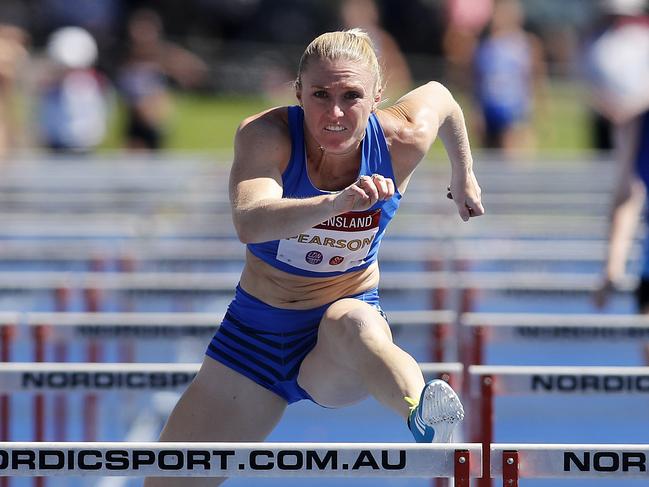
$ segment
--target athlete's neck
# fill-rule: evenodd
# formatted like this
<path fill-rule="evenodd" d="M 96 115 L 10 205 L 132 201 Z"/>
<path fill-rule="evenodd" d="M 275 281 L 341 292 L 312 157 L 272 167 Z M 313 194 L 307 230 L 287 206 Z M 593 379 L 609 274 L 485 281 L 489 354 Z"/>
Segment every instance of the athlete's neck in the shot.
<path fill-rule="evenodd" d="M 318 188 L 327 191 L 335 191 L 343 189 L 354 182 L 358 177 L 361 158 L 361 151 L 362 139 L 350 149 L 341 153 L 333 153 L 328 151 L 320 146 L 312 139 L 312 143 L 309 143 L 309 137 L 306 137 L 306 159 L 307 169 L 310 179 Z"/>

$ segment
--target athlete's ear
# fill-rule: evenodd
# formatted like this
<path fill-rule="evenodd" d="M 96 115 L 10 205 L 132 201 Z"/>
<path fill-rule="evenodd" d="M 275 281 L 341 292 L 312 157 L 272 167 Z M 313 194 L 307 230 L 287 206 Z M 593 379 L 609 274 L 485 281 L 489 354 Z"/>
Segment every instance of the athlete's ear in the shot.
<path fill-rule="evenodd" d="M 296 97 L 298 101 L 300 106 L 302 106 L 302 87 L 300 82 L 299 81 L 295 81 L 294 85 L 295 87 L 295 91 Z"/>
<path fill-rule="evenodd" d="M 381 101 L 382 97 L 382 88 L 379 88 L 374 98 L 372 108 L 372 112 L 374 112 L 377 108 Z"/>

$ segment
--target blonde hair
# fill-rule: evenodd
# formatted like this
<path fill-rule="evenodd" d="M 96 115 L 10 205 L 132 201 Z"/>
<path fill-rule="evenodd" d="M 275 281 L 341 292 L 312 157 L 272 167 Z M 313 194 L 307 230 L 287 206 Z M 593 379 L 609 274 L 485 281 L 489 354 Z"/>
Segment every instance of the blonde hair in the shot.
<path fill-rule="evenodd" d="M 349 30 L 324 33 L 313 40 L 306 48 L 299 62 L 297 78 L 295 82 L 296 88 L 301 88 L 302 76 L 312 59 L 320 60 L 324 59 L 333 61 L 343 59 L 363 64 L 371 70 L 375 79 L 375 94 L 382 90 L 382 73 L 373 42 L 368 34 L 361 29 L 355 28 Z"/>

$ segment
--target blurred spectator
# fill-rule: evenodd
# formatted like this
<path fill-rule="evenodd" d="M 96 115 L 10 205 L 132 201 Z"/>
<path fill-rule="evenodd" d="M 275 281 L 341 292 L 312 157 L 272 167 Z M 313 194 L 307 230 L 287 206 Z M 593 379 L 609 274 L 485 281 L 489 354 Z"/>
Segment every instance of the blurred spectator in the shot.
<path fill-rule="evenodd" d="M 534 104 L 534 99 L 542 94 L 545 77 L 545 65 L 542 46 L 538 38 L 524 29 L 524 12 L 519 0 L 497 0 L 494 4 L 493 15 L 476 49 L 474 63 L 477 101 L 482 115 L 480 127 L 484 147 L 502 149 L 506 154 L 532 148 L 536 145 L 530 122 L 533 109 L 543 103 Z"/>
<path fill-rule="evenodd" d="M 29 36 L 26 31 L 16 25 L 0 24 L 0 158 L 4 158 L 18 143 L 21 121 L 18 113 L 17 100 L 17 94 L 21 74 L 29 58 L 28 45 Z"/>
<path fill-rule="evenodd" d="M 343 0 L 340 11 L 341 20 L 345 29 L 360 28 L 369 34 L 373 42 L 383 69 L 385 82 L 383 98 L 399 97 L 411 89 L 413 82 L 408 64 L 394 37 L 381 26 L 379 11 L 374 0 Z"/>
<path fill-rule="evenodd" d="M 594 109 L 613 123 L 614 145 L 619 174 L 610 215 L 609 239 L 602 282 L 595 296 L 597 306 L 604 307 L 608 295 L 620 278 L 624 276 L 628 252 L 643 211 L 649 176 L 649 17 L 647 13 L 647 2 L 643 0 L 608 0 L 601 3 L 608 21 L 607 26 L 588 48 L 586 59 L 591 102 Z M 649 237 L 645 236 L 643 257 L 644 261 L 636 294 L 637 310 L 642 313 L 649 313 Z"/>
<path fill-rule="evenodd" d="M 134 150 L 158 150 L 164 146 L 165 130 L 172 110 L 172 101 L 169 89 L 169 79 L 185 89 L 198 87 L 207 80 L 208 67 L 200 58 L 189 51 L 164 39 L 164 33 L 161 19 L 155 11 L 146 9 L 136 10 L 130 17 L 128 24 L 128 42 L 126 58 L 118 73 L 118 86 L 126 105 L 126 146 Z"/>
<path fill-rule="evenodd" d="M 50 36 L 46 47 L 47 57 L 47 67 L 39 80 L 37 110 L 38 130 L 41 142 L 46 147 L 55 151 L 84 153 L 94 150 L 103 140 L 107 132 L 108 109 L 107 93 L 108 85 L 107 80 L 93 67 L 98 57 L 97 45 L 92 35 L 81 27 L 64 27 L 53 32 Z"/>
<path fill-rule="evenodd" d="M 647 34 L 649 26 L 646 0 L 602 0 L 600 4 L 603 12 L 603 27 L 600 33 L 588 46 L 586 56 L 586 66 L 590 90 L 590 100 L 593 107 L 600 113 L 614 123 L 626 121 L 642 112 L 649 102 L 649 75 L 648 42 Z"/>
<path fill-rule="evenodd" d="M 91 33 L 100 46 L 104 45 L 107 39 L 111 38 L 121 14 L 123 0 L 75 0 L 71 2 L 67 0 L 39 0 L 31 2 L 30 13 L 33 27 L 36 32 L 40 31 L 51 32 L 59 28 L 67 26 L 76 26 L 81 27 Z"/>
<path fill-rule="evenodd" d="M 446 78 L 451 85 L 456 87 L 466 94 L 473 88 L 471 84 L 473 59 L 480 35 L 493 15 L 493 0 L 447 0 L 446 5 L 446 27 L 443 37 L 443 53 L 446 64 Z"/>
<path fill-rule="evenodd" d="M 596 17 L 592 30 L 587 36 L 585 52 L 585 61 L 586 74 L 589 79 L 591 87 L 591 100 L 593 131 L 593 144 L 595 148 L 607 150 L 613 148 L 612 124 L 608 114 L 616 103 L 614 100 L 607 101 L 607 89 L 595 86 L 618 83 L 619 87 L 612 91 L 621 95 L 622 87 L 619 83 L 628 83 L 635 79 L 642 79 L 637 76 L 625 76 L 629 61 L 628 56 L 634 54 L 629 50 L 624 48 L 624 44 L 618 48 L 615 43 L 624 42 L 624 37 L 618 28 L 625 26 L 625 31 L 627 36 L 639 35 L 641 43 L 643 35 L 637 26 L 627 29 L 628 24 L 642 24 L 642 16 L 645 0 L 608 0 L 599 2 L 599 13 Z M 644 63 L 635 63 L 630 69 L 639 69 Z M 621 79 L 614 81 L 615 75 Z M 602 106 L 603 103 L 610 106 Z M 633 42 L 630 38 L 628 42 Z"/>

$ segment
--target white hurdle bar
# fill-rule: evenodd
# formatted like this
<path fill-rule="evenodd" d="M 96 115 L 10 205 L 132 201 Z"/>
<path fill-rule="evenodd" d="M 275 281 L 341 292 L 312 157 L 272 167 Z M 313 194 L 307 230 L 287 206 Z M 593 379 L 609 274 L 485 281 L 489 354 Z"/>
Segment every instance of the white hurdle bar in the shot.
<path fill-rule="evenodd" d="M 200 369 L 200 364 L 182 363 L 26 363 L 12 363 L 0 363 L 0 393 L 5 394 L 13 392 L 57 392 L 88 391 L 99 392 L 135 390 L 145 390 L 152 391 L 185 389 Z M 439 363 L 425 362 L 418 365 L 425 376 L 441 376 L 447 380 L 451 376 L 462 375 L 463 365 L 459 363 Z"/>
<path fill-rule="evenodd" d="M 148 442 L 136 443 L 113 442 L 2 442 L 0 446 L 0 475 L 27 477 L 43 476 L 216 477 L 273 477 L 310 478 L 314 477 L 433 478 L 454 478 L 456 487 L 468 487 L 471 478 L 481 477 L 484 466 L 481 462 L 481 444 L 472 443 L 430 444 L 396 443 L 165 443 Z M 648 479 L 647 460 L 649 445 L 595 444 L 495 444 L 490 446 L 491 466 L 485 477 L 502 478 L 502 487 L 518 487 L 519 478 L 606 478 L 620 480 L 633 478 Z"/>
<path fill-rule="evenodd" d="M 12 361 L 12 345 L 16 337 L 26 330 L 33 341 L 33 361 L 40 364 L 46 360 L 48 345 L 53 345 L 55 360 L 61 362 L 67 361 L 66 331 L 86 339 L 87 357 L 92 362 L 100 362 L 103 354 L 104 340 L 108 338 L 122 338 L 118 343 L 120 359 L 124 362 L 135 362 L 134 339 L 139 338 L 150 340 L 151 338 L 176 340 L 180 337 L 202 337 L 206 334 L 212 335 L 223 318 L 223 313 L 72 313 L 6 312 L 0 314 L 0 361 L 7 363 Z M 454 322 L 456 313 L 446 310 L 433 311 L 429 310 L 409 311 L 390 312 L 389 320 L 392 326 L 428 326 L 436 336 L 432 358 L 438 362 L 443 362 L 441 342 L 445 330 Z M 85 440 L 95 440 L 97 400 L 90 394 L 84 400 L 84 424 Z M 439 374 L 458 390 L 462 387 L 462 367 L 459 363 L 460 368 L 446 367 Z M 172 379 L 161 376 L 159 371 L 145 377 L 155 381 L 156 388 L 166 388 L 178 381 L 184 371 L 177 371 Z M 57 417 L 66 417 L 67 399 L 62 395 L 53 399 Z M 42 418 L 45 413 L 45 399 L 40 393 L 33 398 L 36 418 Z M 6 413 L 0 420 L 0 440 L 9 438 L 10 422 Z M 36 438 L 41 441 L 44 437 L 44 420 L 35 418 Z M 133 387 L 149 387 L 142 384 L 141 370 L 125 379 L 135 381 Z M 0 394 L 0 411 L 10 411 L 9 396 Z M 56 426 L 55 440 L 65 440 L 64 427 Z M 83 370 L 100 370 L 101 364 L 93 364 Z M 58 369 L 56 379 L 62 380 L 63 369 Z M 428 369 L 430 375 L 436 370 Z"/>
<path fill-rule="evenodd" d="M 468 367 L 471 394 L 480 398 L 480 417 L 479 429 L 475 439 L 483 444 L 483 463 L 488 469 L 491 464 L 489 445 L 493 443 L 494 419 L 494 395 L 539 394 L 630 394 L 649 395 L 649 367 L 569 366 L 492 366 L 479 365 Z M 491 479 L 484 477 L 479 481 L 480 487 L 491 486 Z"/>
<path fill-rule="evenodd" d="M 97 338 L 128 338 L 130 346 L 135 339 L 177 339 L 181 337 L 203 337 L 213 334 L 223 318 L 223 313 L 205 313 L 114 312 L 0 312 L 0 361 L 12 362 L 11 351 L 12 342 L 26 330 L 34 339 L 36 351 L 45 348 L 48 336 L 61 345 L 68 332 L 74 333 L 76 337 L 92 339 Z M 446 331 L 456 320 L 456 312 L 449 310 L 401 310 L 389 312 L 388 318 L 391 326 L 413 326 L 430 327 L 436 338 L 431 356 L 433 361 L 442 362 L 444 358 L 441 347 Z M 33 360 L 39 362 L 44 360 L 35 351 Z M 66 361 L 63 356 L 56 361 Z M 42 330 L 51 329 L 52 333 Z"/>
<path fill-rule="evenodd" d="M 246 247 L 236 239 L 221 239 L 218 244 L 208 241 L 180 240 L 120 242 L 106 242 L 51 239 L 31 241 L 5 242 L 0 247 L 0 260 L 18 262 L 32 261 L 69 262 L 90 262 L 100 260 L 139 262 L 201 262 L 243 261 Z M 386 240 L 381 247 L 381 261 L 462 260 L 472 262 L 496 261 L 503 262 L 602 262 L 605 254 L 605 240 L 566 240 L 532 241 L 512 239 L 472 239 L 468 241 L 458 237 L 450 247 L 446 242 L 431 240 Z M 640 244 L 635 244 L 631 258 L 636 262 L 640 255 Z"/>
<path fill-rule="evenodd" d="M 628 445 L 618 444 L 493 444 L 490 449 L 491 460 L 490 473 L 493 478 L 502 477 L 502 487 L 518 487 L 518 478 L 567 478 L 576 479 L 605 478 L 619 480 L 638 478 L 649 480 L 649 472 L 647 468 L 647 459 L 649 455 L 649 445 L 645 444 Z"/>
<path fill-rule="evenodd" d="M 593 339 L 631 339 L 636 340 L 642 337 L 649 328 L 649 316 L 638 314 L 568 313 L 503 313 L 469 312 L 461 315 L 459 319 L 461 324 L 468 327 L 487 327 L 494 330 L 509 329 L 515 328 L 527 332 L 517 334 L 522 338 L 535 338 L 560 339 L 564 338 Z"/>
<path fill-rule="evenodd" d="M 78 217 L 27 219 L 28 215 L 19 221 L 3 221 L 3 236 L 13 239 L 49 238 L 53 237 L 87 239 L 113 238 L 117 239 L 166 238 L 227 238 L 236 236 L 230 214 L 223 213 L 220 218 L 214 218 L 214 213 L 203 216 L 191 216 L 179 217 L 162 214 L 153 218 L 149 215 L 135 215 L 128 213 L 102 220 Z M 487 223 L 476 222 L 472 227 L 461 227 L 451 212 L 429 212 L 407 213 L 403 211 L 392 224 L 393 232 L 398 232 L 402 237 L 436 239 L 445 239 L 463 237 L 517 238 L 524 237 L 537 237 L 598 239 L 606 233 L 607 219 L 603 216 L 566 215 L 509 214 L 492 215 Z M 437 221 L 436 226 L 420 225 L 421 221 Z"/>
<path fill-rule="evenodd" d="M 185 477 L 384 477 L 455 478 L 455 487 L 469 487 L 469 478 L 481 475 L 481 446 L 476 444 L 350 443 L 166 443 L 146 442 L 142 443 L 98 442 L 87 443 L 43 442 L 1 442 L 0 447 L 0 476 L 152 476 Z"/>
<path fill-rule="evenodd" d="M 0 291 L 19 291 L 56 289 L 62 287 L 91 288 L 118 291 L 188 291 L 231 292 L 240 276 L 240 272 L 122 272 L 118 273 L 98 272 L 66 272 L 56 271 L 16 272 L 6 271 L 0 273 Z M 440 271 L 385 271 L 381 277 L 381 289 L 387 290 L 428 289 L 441 288 L 522 291 L 580 293 L 596 291 L 599 281 L 599 275 L 592 273 L 563 273 L 541 274 L 534 272 L 472 272 L 456 271 L 452 272 Z M 631 291 L 637 282 L 636 278 L 628 276 L 620 282 L 618 288 L 622 291 Z"/>
<path fill-rule="evenodd" d="M 635 342 L 642 344 L 642 340 L 649 340 L 649 316 L 637 314 L 566 313 L 502 313 L 466 312 L 459 315 L 460 331 L 464 343 L 468 346 L 467 355 L 472 364 L 479 365 L 483 363 L 485 345 L 487 341 L 503 340 L 537 340 L 594 341 L 598 340 Z"/>

